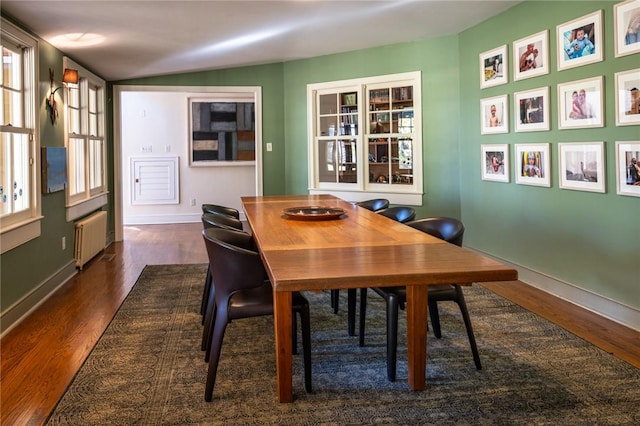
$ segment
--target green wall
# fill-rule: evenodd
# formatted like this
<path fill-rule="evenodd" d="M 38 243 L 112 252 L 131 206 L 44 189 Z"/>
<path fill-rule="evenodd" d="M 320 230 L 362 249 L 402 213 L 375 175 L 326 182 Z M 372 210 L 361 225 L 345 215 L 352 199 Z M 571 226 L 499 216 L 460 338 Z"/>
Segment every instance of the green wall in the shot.
<path fill-rule="evenodd" d="M 615 127 L 614 86 L 614 73 L 640 67 L 639 54 L 614 59 L 613 32 L 613 2 L 535 2 L 524 3 L 459 35 L 460 79 L 461 92 L 460 153 L 462 219 L 466 225 L 465 244 L 558 280 L 568 283 L 635 308 L 640 307 L 638 248 L 640 199 L 616 194 L 615 163 L 615 140 L 640 140 L 639 126 Z M 559 189 L 557 143 L 604 140 L 606 161 L 606 194 Z M 556 26 L 600 9 L 604 9 L 604 61 L 557 72 L 556 47 Z M 605 128 L 558 130 L 557 105 L 557 84 L 596 76 L 604 76 L 605 114 Z M 513 93 L 544 86 L 550 87 L 550 108 L 551 130 L 546 132 L 514 133 Z M 513 82 L 512 42 L 545 30 L 549 30 L 550 74 Z M 517 143 L 551 143 L 551 188 L 515 184 L 513 166 L 515 162 L 513 146 Z M 505 143 L 511 145 L 511 184 L 480 180 L 480 145 L 487 143 Z M 478 55 L 482 52 L 508 44 L 509 84 L 480 90 L 479 85 Z M 480 135 L 480 98 L 509 94 L 510 116 L 509 134 Z"/>

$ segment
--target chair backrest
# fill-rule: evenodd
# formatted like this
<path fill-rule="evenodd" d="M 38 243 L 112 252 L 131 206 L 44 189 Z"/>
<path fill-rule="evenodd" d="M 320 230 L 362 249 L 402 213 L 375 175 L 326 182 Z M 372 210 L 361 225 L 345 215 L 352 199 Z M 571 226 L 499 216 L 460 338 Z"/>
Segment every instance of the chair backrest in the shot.
<path fill-rule="evenodd" d="M 202 214 L 202 221 L 204 228 L 216 228 L 233 229 L 242 231 L 243 227 L 242 222 L 238 219 L 234 218 L 230 216 L 215 214 L 207 213 Z"/>
<path fill-rule="evenodd" d="M 397 206 L 378 211 L 377 213 L 397 221 L 401 223 L 405 223 L 411 221 L 415 218 L 416 212 L 412 207 L 404 206 Z"/>
<path fill-rule="evenodd" d="M 376 212 L 380 210 L 387 209 L 389 205 L 389 199 L 371 199 L 369 200 L 363 201 L 356 203 L 356 205 L 364 208 L 371 211 Z"/>
<path fill-rule="evenodd" d="M 464 225 L 457 219 L 449 217 L 432 217 L 417 220 L 406 223 L 407 225 L 458 246 L 462 246 L 464 231 Z"/>
<path fill-rule="evenodd" d="M 202 212 L 204 213 L 225 215 L 233 217 L 239 219 L 240 215 L 238 210 L 234 208 L 219 205 L 211 204 L 202 204 Z"/>
<path fill-rule="evenodd" d="M 251 235 L 237 231 L 219 228 L 209 228 L 202 231 L 207 251 L 213 284 L 215 288 L 215 297 L 216 303 L 226 306 L 228 298 L 237 291 L 263 286 L 266 274 L 260 255 L 255 249 L 255 243 Z"/>

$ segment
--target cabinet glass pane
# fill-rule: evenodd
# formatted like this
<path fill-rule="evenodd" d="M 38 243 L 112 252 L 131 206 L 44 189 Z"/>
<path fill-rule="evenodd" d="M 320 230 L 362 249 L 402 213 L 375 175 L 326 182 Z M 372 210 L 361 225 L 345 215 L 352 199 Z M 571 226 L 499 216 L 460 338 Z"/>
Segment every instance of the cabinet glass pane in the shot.
<path fill-rule="evenodd" d="M 318 131 L 320 132 L 317 136 L 337 136 L 337 116 L 333 115 L 333 116 L 320 117 L 320 121 Z"/>
<path fill-rule="evenodd" d="M 414 115 L 413 110 L 404 110 L 406 111 L 397 112 L 393 113 L 393 133 L 404 133 L 406 134 L 413 133 L 414 129 Z"/>
<path fill-rule="evenodd" d="M 320 115 L 333 114 L 337 114 L 337 94 L 333 93 L 334 94 L 319 95 L 319 111 Z"/>
<path fill-rule="evenodd" d="M 377 89 L 369 91 L 369 97 L 370 111 L 388 110 L 390 109 L 389 98 L 389 89 Z"/>
<path fill-rule="evenodd" d="M 406 108 L 413 107 L 413 86 L 405 86 L 403 87 L 392 88 L 392 109 L 401 109 Z"/>
<path fill-rule="evenodd" d="M 392 149 L 392 164 L 392 178 L 391 180 L 392 184 L 402 184 L 409 185 L 413 183 L 413 141 L 409 138 L 399 138 L 397 139 L 392 139 L 391 145 Z"/>
<path fill-rule="evenodd" d="M 356 139 L 341 139 L 339 140 L 319 141 L 318 146 L 318 157 L 320 164 L 318 164 L 318 177 L 320 182 L 339 183 L 357 183 L 357 160 Z"/>

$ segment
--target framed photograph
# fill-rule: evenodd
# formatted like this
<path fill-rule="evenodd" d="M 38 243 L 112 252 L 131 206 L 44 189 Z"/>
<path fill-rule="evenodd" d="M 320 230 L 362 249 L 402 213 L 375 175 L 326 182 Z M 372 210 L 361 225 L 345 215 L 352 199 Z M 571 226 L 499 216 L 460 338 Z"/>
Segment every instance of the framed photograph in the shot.
<path fill-rule="evenodd" d="M 515 81 L 542 75 L 549 73 L 548 36 L 548 30 L 543 31 L 516 41 L 513 43 L 514 73 L 514 79 Z"/>
<path fill-rule="evenodd" d="M 483 144 L 481 147 L 481 160 L 482 180 L 504 182 L 509 182 L 509 157 L 508 144 Z"/>
<path fill-rule="evenodd" d="M 501 95 L 494 97 L 481 99 L 481 134 L 490 134 L 507 133 L 509 132 L 508 101 L 508 95 Z"/>
<path fill-rule="evenodd" d="M 629 196 L 640 197 L 640 141 L 616 141 L 616 178 L 617 194 Z"/>
<path fill-rule="evenodd" d="M 558 94 L 558 125 L 559 129 L 567 129 L 600 127 L 604 127 L 603 84 L 603 76 L 558 84 L 557 88 Z"/>
<path fill-rule="evenodd" d="M 557 66 L 559 71 L 584 65 L 602 61 L 603 57 L 604 40 L 602 34 L 602 10 L 600 10 L 557 26 Z"/>
<path fill-rule="evenodd" d="M 549 108 L 549 87 L 542 87 L 535 89 L 514 93 L 514 112 L 515 132 L 550 131 Z"/>
<path fill-rule="evenodd" d="M 615 94 L 616 116 L 616 126 L 636 125 L 640 125 L 640 68 L 632 70 L 615 73 Z"/>
<path fill-rule="evenodd" d="M 628 55 L 640 52 L 640 0 L 628 0 L 614 5 L 614 35 L 615 57 Z"/>
<path fill-rule="evenodd" d="M 507 83 L 508 79 L 507 75 L 508 71 L 507 46 L 503 45 L 495 49 L 481 53 L 479 56 L 480 82 L 480 86 L 482 89 Z"/>
<path fill-rule="evenodd" d="M 516 162 L 515 182 L 519 184 L 539 186 L 550 187 L 550 158 L 549 143 L 542 143 L 538 144 L 515 144 L 515 164 Z"/>
<path fill-rule="evenodd" d="M 559 187 L 563 189 L 597 192 L 605 193 L 605 173 L 604 142 L 598 142 L 574 143 L 558 143 L 559 159 Z"/>

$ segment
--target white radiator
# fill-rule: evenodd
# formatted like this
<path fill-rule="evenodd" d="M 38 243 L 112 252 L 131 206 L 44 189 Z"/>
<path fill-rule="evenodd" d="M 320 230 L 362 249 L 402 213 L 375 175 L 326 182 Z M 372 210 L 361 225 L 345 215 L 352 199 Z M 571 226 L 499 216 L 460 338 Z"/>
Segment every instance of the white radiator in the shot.
<path fill-rule="evenodd" d="M 75 224 L 75 248 L 74 252 L 75 256 L 76 266 L 82 270 L 83 266 L 97 254 L 105 248 L 106 244 L 106 235 L 107 215 L 107 211 L 101 211 L 93 214 Z"/>

